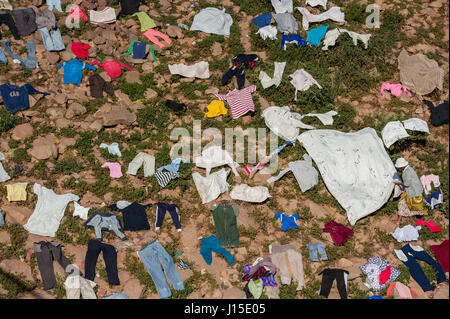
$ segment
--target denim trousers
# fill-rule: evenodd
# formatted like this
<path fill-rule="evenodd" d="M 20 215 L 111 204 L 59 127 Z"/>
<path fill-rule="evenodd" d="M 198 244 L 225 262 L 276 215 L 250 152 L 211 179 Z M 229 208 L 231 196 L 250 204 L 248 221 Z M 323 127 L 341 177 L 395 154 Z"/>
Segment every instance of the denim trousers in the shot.
<path fill-rule="evenodd" d="M 167 252 L 161 244 L 156 239 L 142 249 L 137 252 L 137 253 L 154 281 L 159 296 L 163 299 L 171 296 L 171 292 L 165 277 L 165 274 L 175 290 L 185 290 L 183 281 L 175 267 L 172 257 Z M 162 267 L 164 267 L 164 271 L 163 273 Z"/>
<path fill-rule="evenodd" d="M 33 41 L 27 42 L 25 43 L 27 50 L 27 58 L 23 59 L 21 56 L 17 55 L 12 52 L 9 44 L 9 40 L 4 40 L 2 43 L 4 47 L 6 52 L 14 59 L 19 61 L 19 62 L 24 68 L 31 69 L 35 69 L 37 66 L 36 51 L 35 42 Z"/>
<path fill-rule="evenodd" d="M 42 28 L 38 29 L 41 33 L 44 46 L 47 51 L 60 51 L 65 49 L 65 46 L 62 40 L 61 34 L 59 29 L 51 29 L 49 33 L 46 27 Z"/>
<path fill-rule="evenodd" d="M 310 260 L 313 261 L 318 261 L 318 254 L 320 254 L 320 260 L 328 260 L 326 252 L 324 247 L 322 243 L 318 242 L 313 244 L 311 243 L 310 242 L 307 246 L 308 249 L 310 254 Z"/>

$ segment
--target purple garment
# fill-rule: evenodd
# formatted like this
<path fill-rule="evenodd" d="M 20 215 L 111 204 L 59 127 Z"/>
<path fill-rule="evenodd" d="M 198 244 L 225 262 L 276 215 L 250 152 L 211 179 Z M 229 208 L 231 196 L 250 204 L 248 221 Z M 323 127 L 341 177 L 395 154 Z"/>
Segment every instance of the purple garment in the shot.
<path fill-rule="evenodd" d="M 265 277 L 261 277 L 263 285 L 263 287 L 269 286 L 273 287 L 277 287 L 277 284 L 273 274 L 270 275 Z M 247 264 L 249 265 L 244 266 L 244 273 L 248 275 L 253 266 L 251 264 Z"/>
<path fill-rule="evenodd" d="M 252 268 L 249 273 L 251 275 L 257 271 L 260 267 L 267 267 L 272 274 L 275 274 L 276 272 L 276 267 L 272 262 L 271 257 L 266 257 L 261 260 L 255 265 Z"/>

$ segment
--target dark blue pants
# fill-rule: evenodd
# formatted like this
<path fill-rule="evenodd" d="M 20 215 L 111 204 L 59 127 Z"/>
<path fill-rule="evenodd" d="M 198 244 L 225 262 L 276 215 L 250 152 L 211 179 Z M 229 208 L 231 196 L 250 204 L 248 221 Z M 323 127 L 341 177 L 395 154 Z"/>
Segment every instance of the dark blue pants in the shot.
<path fill-rule="evenodd" d="M 117 261 L 117 253 L 115 247 L 111 245 L 103 243 L 101 241 L 93 239 L 89 241 L 85 261 L 85 278 L 94 281 L 95 277 L 95 269 L 99 254 L 103 251 L 103 258 L 105 263 L 108 279 L 109 285 L 120 285 L 118 274 Z"/>
<path fill-rule="evenodd" d="M 178 207 L 176 204 L 156 203 L 157 208 L 156 217 L 156 223 L 155 227 L 157 231 L 162 225 L 166 212 L 167 211 L 168 211 L 172 218 L 173 222 L 175 226 L 178 231 L 182 231 L 181 230 L 180 218 L 177 212 Z"/>

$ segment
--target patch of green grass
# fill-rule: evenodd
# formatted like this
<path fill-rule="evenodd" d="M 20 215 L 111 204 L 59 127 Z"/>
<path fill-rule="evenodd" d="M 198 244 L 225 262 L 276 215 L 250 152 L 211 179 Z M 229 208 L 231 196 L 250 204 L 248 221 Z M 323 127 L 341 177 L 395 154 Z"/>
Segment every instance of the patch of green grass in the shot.
<path fill-rule="evenodd" d="M 14 127 L 16 123 L 16 117 L 10 113 L 7 109 L 2 107 L 1 109 L 0 107 L 0 133 L 5 132 Z"/>
<path fill-rule="evenodd" d="M 28 280 L 23 279 L 23 277 L 12 273 L 8 273 L 4 271 L 0 268 L 0 286 L 4 289 L 8 291 L 7 294 L 0 294 L 0 299 L 13 299 L 17 298 L 18 294 L 28 291 L 31 291 L 36 288 L 36 283 Z"/>

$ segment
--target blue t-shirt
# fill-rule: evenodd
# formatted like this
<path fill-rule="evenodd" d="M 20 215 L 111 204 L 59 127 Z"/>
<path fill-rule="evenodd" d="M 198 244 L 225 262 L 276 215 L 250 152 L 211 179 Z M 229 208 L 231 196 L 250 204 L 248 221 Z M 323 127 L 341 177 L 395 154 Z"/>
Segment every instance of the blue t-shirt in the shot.
<path fill-rule="evenodd" d="M 259 28 L 265 27 L 265 26 L 269 25 L 272 17 L 272 14 L 268 13 L 264 13 L 266 14 L 262 14 L 256 17 L 252 20 L 255 26 L 256 26 Z"/>
<path fill-rule="evenodd" d="M 283 213 L 276 213 L 275 216 L 276 219 L 280 219 L 281 221 L 281 230 L 284 231 L 285 231 L 291 228 L 299 229 L 299 227 L 296 223 L 296 219 L 300 217 L 298 216 L 300 215 L 296 214 L 289 216 Z"/>
<path fill-rule="evenodd" d="M 58 65 L 58 69 L 59 69 L 64 66 L 64 74 L 63 76 L 64 84 L 68 84 L 72 83 L 77 85 L 79 87 L 81 83 L 83 69 L 88 68 L 94 70 L 98 69 L 96 67 L 82 62 L 77 59 L 73 59 L 69 61 L 61 63 L 62 64 Z"/>
<path fill-rule="evenodd" d="M 320 26 L 310 30 L 307 36 L 307 40 L 311 45 L 315 46 L 319 46 L 321 41 L 325 36 L 326 33 L 329 26 Z"/>
<path fill-rule="evenodd" d="M 148 44 L 141 42 L 134 42 L 133 47 L 133 58 L 136 59 L 141 59 L 145 58 L 146 54 L 146 45 Z"/>
<path fill-rule="evenodd" d="M 7 84 L 0 85 L 0 94 L 2 97 L 5 107 L 13 114 L 21 110 L 25 110 L 29 108 L 29 94 L 33 94 L 37 93 L 47 95 L 51 94 L 49 93 L 42 92 L 33 88 L 33 86 L 29 84 L 25 84 L 19 87 L 19 86 L 12 85 L 7 83 Z"/>

